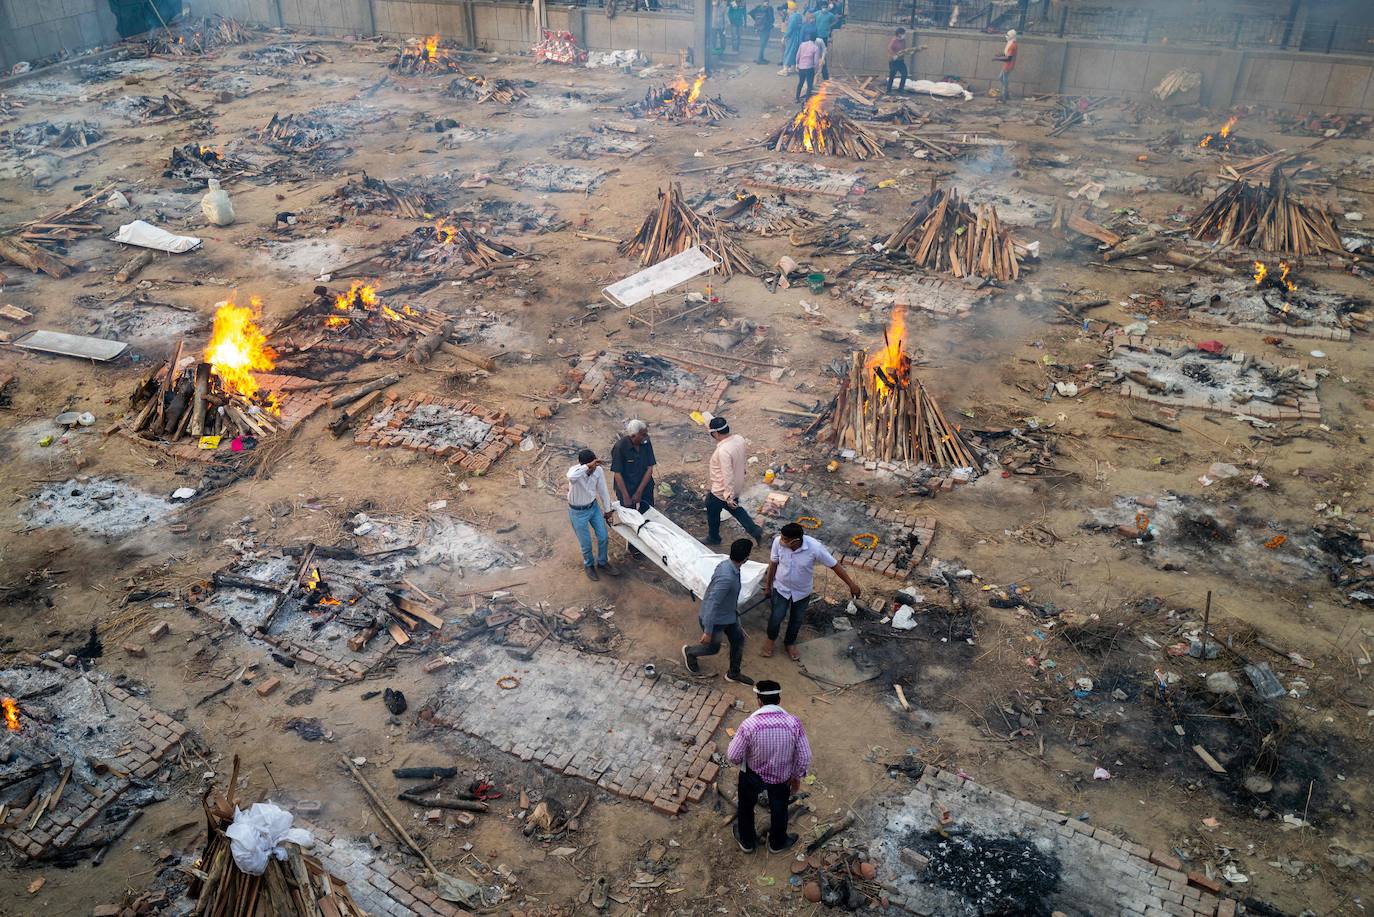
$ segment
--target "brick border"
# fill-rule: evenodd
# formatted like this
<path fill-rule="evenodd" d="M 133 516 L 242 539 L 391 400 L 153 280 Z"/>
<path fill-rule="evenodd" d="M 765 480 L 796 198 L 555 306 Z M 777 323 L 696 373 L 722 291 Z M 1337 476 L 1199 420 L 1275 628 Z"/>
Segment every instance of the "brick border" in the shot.
<path fill-rule="evenodd" d="M 337 834 L 298 819 L 295 825 L 310 832 L 316 844 L 305 852 L 317 859 L 333 877 L 344 882 L 355 899 L 362 896 L 355 890 L 359 887 L 349 876 L 340 874 L 355 871 L 349 867 L 356 866 L 369 872 L 367 883 L 379 893 L 417 917 L 462 917 L 468 913 L 449 903 L 419 883 L 411 873 L 378 857 L 374 857 L 365 864 L 357 864 L 334 849 Z"/>
<path fill-rule="evenodd" d="M 730 384 L 729 378 L 722 374 L 701 370 L 683 370 L 701 378 L 702 385 L 642 385 L 632 380 L 617 378 L 613 366 L 620 353 L 610 351 L 601 353 L 587 353 L 580 355 L 577 362 L 567 373 L 568 389 L 575 388 L 580 395 L 591 403 L 598 403 L 612 393 L 649 404 L 667 407 L 687 413 L 694 411 L 716 411 Z"/>
<path fill-rule="evenodd" d="M 1082 835 L 1118 852 L 1111 855 L 1121 858 L 1123 870 L 1132 870 L 1144 879 L 1151 895 L 1142 911 L 1125 907 L 1117 913 L 1127 917 L 1235 917 L 1237 901 L 1220 895 L 1221 884 L 1200 874 L 1185 872 L 1183 863 L 1167 851 L 1153 850 L 1132 842 L 1101 827 L 1091 826 L 1074 818 L 1043 808 L 981 785 L 953 773 L 928 766 L 915 786 L 932 795 L 954 793 L 981 798 L 1015 810 L 1026 821 L 1043 823 L 1043 831 L 1068 839 Z M 901 876 L 911 875 L 911 866 L 895 866 Z M 1019 830 L 1010 824 L 1008 830 Z"/>
<path fill-rule="evenodd" d="M 110 707 L 123 707 L 134 718 L 138 728 L 129 736 L 133 748 L 124 754 L 101 760 L 128 775 L 120 778 L 111 772 L 98 777 L 106 786 L 84 806 L 72 801 L 74 784 L 70 784 L 57 810 L 46 813 L 32 829 L 19 827 L 3 832 L 3 836 L 25 860 L 35 860 L 53 851 L 65 848 L 111 804 L 134 786 L 134 778 L 149 779 L 159 771 L 163 758 L 182 741 L 189 731 L 187 727 L 121 688 L 91 682 L 92 686 L 104 694 Z M 83 675 L 73 674 L 68 686 Z"/>
<path fill-rule="evenodd" d="M 470 401 L 448 398 L 427 393 L 414 393 L 404 397 L 393 394 L 387 396 L 388 405 L 371 416 L 355 435 L 355 443 L 376 447 L 398 446 L 444 458 L 447 464 L 475 474 L 482 474 L 500 457 L 528 433 L 528 427 L 510 423 L 508 413 L 499 409 L 486 409 Z M 423 405 L 436 405 L 458 413 L 469 415 L 491 424 L 492 428 L 480 448 L 470 451 L 451 446 L 437 446 L 427 442 L 425 435 L 404 431 L 404 425 L 417 408 Z"/>
<path fill-rule="evenodd" d="M 496 745 L 479 733 L 468 731 L 461 722 L 444 716 L 428 705 L 419 712 L 421 720 L 465 733 L 525 762 L 533 761 L 565 775 L 585 779 L 616 795 L 649 803 L 656 810 L 670 816 L 681 813 L 688 802 L 700 802 L 721 769 L 711 758 L 715 751 L 713 736 L 735 700 L 724 692 L 689 683 L 684 687 L 668 676 L 646 681 L 641 665 L 588 654 L 560 645 L 551 651 L 577 658 L 579 663 L 605 669 L 606 696 L 614 696 L 613 681 L 625 692 L 633 688 L 635 698 L 643 699 L 665 682 L 672 686 L 661 690 L 675 690 L 680 693 L 671 708 L 663 707 L 656 715 L 680 740 L 677 747 L 652 761 L 645 759 L 612 770 L 614 763 L 608 758 L 595 759 L 582 751 L 572 753 L 549 746 L 532 747 L 507 739 Z"/>
<path fill-rule="evenodd" d="M 1194 395 L 1161 395 L 1133 382 L 1121 382 L 1121 394 L 1129 398 L 1173 408 L 1232 414 L 1242 414 L 1270 421 L 1321 421 L 1320 403 L 1317 394 L 1318 378 L 1304 360 L 1280 365 L 1256 359 L 1256 365 L 1275 371 L 1298 370 L 1298 382 L 1312 392 L 1297 399 L 1297 405 L 1288 406 L 1258 401 L 1239 404 L 1227 400 L 1224 404 L 1215 404 Z M 1112 339 L 1109 345 L 1113 356 L 1118 348 L 1145 350 L 1161 347 L 1192 345 L 1184 341 L 1169 341 L 1146 336 L 1131 335 Z M 1231 361 L 1237 363 L 1245 361 L 1246 353 L 1237 351 L 1228 355 Z"/>

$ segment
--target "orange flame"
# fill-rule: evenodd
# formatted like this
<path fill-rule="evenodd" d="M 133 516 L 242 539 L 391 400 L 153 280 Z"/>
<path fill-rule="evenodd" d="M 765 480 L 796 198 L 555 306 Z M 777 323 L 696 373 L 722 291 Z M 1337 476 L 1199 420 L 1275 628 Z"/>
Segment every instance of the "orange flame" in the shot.
<path fill-rule="evenodd" d="M 398 320 L 402 317 L 394 310 L 384 304 L 381 307 L 381 311 L 384 317 L 394 320 Z"/>
<path fill-rule="evenodd" d="M 439 36 L 436 34 L 423 39 L 423 59 L 429 61 L 437 61 L 439 58 Z"/>
<path fill-rule="evenodd" d="M 1253 275 L 1254 281 L 1257 286 L 1261 285 L 1268 274 L 1268 269 L 1264 262 L 1258 260 L 1253 262 L 1254 267 L 1254 271 Z"/>
<path fill-rule="evenodd" d="M 689 104 L 694 104 L 698 101 L 706 76 L 703 74 L 697 77 L 691 87 L 687 100 Z"/>
<path fill-rule="evenodd" d="M 361 280 L 354 280 L 348 292 L 336 295 L 335 308 L 341 311 L 349 311 L 356 305 L 360 303 L 363 307 L 369 307 L 375 305 L 377 301 L 375 288 Z"/>
<path fill-rule="evenodd" d="M 6 729 L 12 732 L 17 732 L 21 730 L 19 712 L 19 707 L 17 701 L 11 697 L 4 697 L 0 704 L 3 708 Z"/>
<path fill-rule="evenodd" d="M 823 153 L 826 147 L 825 132 L 830 127 L 830 121 L 822 110 L 822 106 L 826 93 L 826 88 L 824 84 L 809 100 L 804 108 L 794 119 L 793 129 L 803 128 L 802 143 L 805 150 L 812 153 Z"/>
<path fill-rule="evenodd" d="M 213 373 L 219 377 L 226 388 L 246 398 L 251 398 L 261 388 L 252 372 L 273 370 L 276 354 L 267 343 L 266 335 L 255 323 L 261 314 L 261 300 L 257 297 L 251 297 L 249 306 L 243 307 L 235 305 L 232 300 L 220 304 L 214 317 L 211 336 L 203 360 L 211 364 Z"/>
<path fill-rule="evenodd" d="M 446 245 L 453 244 L 457 237 L 459 232 L 458 226 L 447 223 L 443 218 L 436 221 L 436 240 L 441 244 Z"/>
<path fill-rule="evenodd" d="M 1290 267 L 1286 261 L 1280 261 L 1280 283 L 1283 284 L 1287 291 L 1291 292 L 1296 291 L 1296 284 L 1289 279 Z"/>
<path fill-rule="evenodd" d="M 346 316 L 330 316 L 326 318 L 325 324 L 326 328 L 342 328 L 347 327 L 350 323 L 350 319 Z"/>
<path fill-rule="evenodd" d="M 1238 122 L 1238 116 L 1232 116 L 1227 121 L 1217 132 L 1207 134 L 1199 141 L 1198 148 L 1205 148 L 1209 147 L 1213 139 L 1219 136 L 1223 140 L 1227 140 L 1233 128 Z M 1223 149 L 1229 148 L 1229 144 L 1226 144 Z"/>
<path fill-rule="evenodd" d="M 869 357 L 866 363 L 866 370 L 873 374 L 876 390 L 881 394 L 886 394 L 897 385 L 905 384 L 909 375 L 910 361 L 906 354 L 904 344 L 906 334 L 905 319 L 905 309 L 901 307 L 894 307 L 888 327 L 885 333 L 885 345 Z"/>

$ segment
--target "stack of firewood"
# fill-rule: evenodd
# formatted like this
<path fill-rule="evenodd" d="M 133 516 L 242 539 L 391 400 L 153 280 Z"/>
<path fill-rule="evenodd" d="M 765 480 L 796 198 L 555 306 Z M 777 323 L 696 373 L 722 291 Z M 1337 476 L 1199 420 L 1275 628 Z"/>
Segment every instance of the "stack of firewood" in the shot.
<path fill-rule="evenodd" d="M 257 133 L 257 139 L 279 152 L 288 153 L 310 153 L 325 143 L 337 139 L 343 131 L 332 124 L 301 114 L 290 114 L 283 116 L 275 112 L 268 124 Z"/>
<path fill-rule="evenodd" d="M 41 247 L 39 243 L 47 243 L 58 247 L 60 251 L 63 244 L 92 233 L 103 231 L 101 225 L 94 220 L 96 212 L 114 187 L 113 181 L 76 203 L 61 210 L 24 224 L 14 233 L 0 237 L 0 262 L 10 262 L 36 272 L 41 271 L 51 276 L 60 278 L 70 275 L 75 264 L 61 254 Z"/>
<path fill-rule="evenodd" d="M 779 127 L 765 139 L 765 144 L 769 149 L 786 152 L 806 152 L 819 155 L 840 156 L 863 160 L 883 156 L 880 141 L 857 123 L 836 110 L 824 111 L 817 101 L 823 97 L 816 95 L 802 111 Z"/>
<path fill-rule="evenodd" d="M 364 172 L 360 178 L 353 179 L 337 189 L 332 196 L 340 202 L 340 210 L 354 215 L 376 212 L 392 213 L 410 219 L 424 218 L 439 207 L 439 201 L 430 194 L 413 189 L 407 182 L 390 182 L 370 177 Z"/>
<path fill-rule="evenodd" d="M 219 47 L 243 44 L 256 38 L 255 31 L 237 20 L 216 15 L 199 20 L 187 20 L 180 23 L 175 31 L 167 27 L 152 30 L 143 42 L 145 53 L 178 56 L 200 55 Z"/>
<path fill-rule="evenodd" d="M 150 121 L 156 119 L 186 116 L 197 116 L 205 114 L 185 98 L 174 92 L 164 93 L 160 98 L 154 97 L 143 97 L 140 104 L 142 121 Z"/>
<path fill-rule="evenodd" d="M 677 86 L 649 87 L 642 100 L 626 106 L 625 110 L 634 116 L 676 122 L 692 120 L 705 121 L 717 121 L 734 116 L 735 110 L 718 98 L 711 98 L 702 93 L 693 101 L 689 91 Z"/>
<path fill-rule="evenodd" d="M 910 216 L 883 244 L 887 252 L 904 251 L 917 265 L 961 277 L 973 275 L 1005 281 L 1017 279 L 1019 275 L 1018 243 L 1002 226 L 993 205 L 984 205 L 976 212 L 959 195 L 957 189 L 934 188 L 918 203 Z"/>
<path fill-rule="evenodd" d="M 1223 245 L 1239 244 L 1264 251 L 1297 256 L 1315 255 L 1322 251 L 1343 253 L 1343 248 L 1331 214 L 1320 204 L 1303 202 L 1294 196 L 1291 184 L 1280 169 L 1274 169 L 1266 182 L 1234 181 L 1198 212 L 1189 226 L 1196 239 L 1214 239 Z"/>
<path fill-rule="evenodd" d="M 761 273 L 761 267 L 747 250 L 733 238 L 728 229 L 719 221 L 696 211 L 683 199 L 680 185 L 673 183 L 666 192 L 658 191 L 658 204 L 645 218 L 638 232 L 632 237 L 620 243 L 619 253 L 638 257 L 642 266 L 650 266 L 696 246 L 718 263 L 716 272 L 729 276 L 737 272 L 753 275 Z"/>
<path fill-rule="evenodd" d="M 462 98 L 474 98 L 479 103 L 491 101 L 506 105 L 528 97 L 528 91 L 508 80 L 497 78 L 489 78 L 478 75 L 468 75 L 457 78 L 450 83 L 448 90 L 449 94 Z"/>
<path fill-rule="evenodd" d="M 464 222 L 451 223 L 442 221 L 438 225 L 420 227 L 393 247 L 389 260 L 398 265 L 403 263 L 420 264 L 426 270 L 442 270 L 456 261 L 478 268 L 488 268 L 501 263 L 530 257 L 529 253 L 483 235 Z"/>
<path fill-rule="evenodd" d="M 1231 164 L 1222 164 L 1219 170 L 1220 177 L 1232 180 L 1265 181 L 1271 178 L 1276 169 L 1282 170 L 1289 180 L 1303 180 L 1318 174 L 1317 166 L 1302 153 L 1295 153 L 1283 149 Z"/>
<path fill-rule="evenodd" d="M 328 62 L 328 58 L 318 50 L 300 45 L 271 45 L 260 49 L 242 52 L 241 57 L 276 66 L 301 65 L 313 65 Z"/>
<path fill-rule="evenodd" d="M 104 136 L 97 124 L 88 121 L 54 122 L 43 121 L 0 134 L 0 145 L 16 148 L 62 148 L 85 147 L 96 143 Z"/>
<path fill-rule="evenodd" d="M 211 369 L 210 363 L 194 359 L 182 360 L 183 342 L 178 341 L 170 360 L 158 367 L 139 383 L 129 400 L 131 415 L 125 422 L 127 432 L 149 439 L 161 439 L 174 442 L 186 437 L 245 435 L 259 437 L 278 432 L 279 421 L 266 397 L 251 400 L 225 388 Z"/>
<path fill-rule="evenodd" d="M 436 36 L 428 39 L 411 41 L 397 50 L 396 56 L 388 66 L 392 70 L 398 73 L 408 75 L 425 75 L 445 73 L 462 73 L 462 68 L 457 60 L 449 55 Z"/>
<path fill-rule="evenodd" d="M 851 356 L 849 371 L 842 380 L 830 420 L 829 440 L 838 449 L 853 449 L 863 458 L 875 461 L 922 463 L 938 468 L 977 467 L 974 452 L 957 428 L 949 423 L 939 405 L 920 380 L 911 377 L 906 369 L 871 365 L 866 352 L 856 351 Z"/>
<path fill-rule="evenodd" d="M 234 861 L 230 841 L 225 832 L 232 823 L 237 809 L 236 791 L 240 765 L 239 757 L 235 755 L 229 784 L 225 794 L 213 794 L 202 801 L 207 824 L 207 842 L 196 867 L 187 871 L 193 876 L 188 892 L 196 902 L 191 912 L 196 917 L 317 917 L 367 917 L 367 913 L 352 898 L 344 881 L 329 873 L 319 861 L 303 851 L 298 845 L 288 842 L 281 846 L 287 852 L 284 861 L 269 856 L 264 874 L 256 876 L 242 872 Z"/>

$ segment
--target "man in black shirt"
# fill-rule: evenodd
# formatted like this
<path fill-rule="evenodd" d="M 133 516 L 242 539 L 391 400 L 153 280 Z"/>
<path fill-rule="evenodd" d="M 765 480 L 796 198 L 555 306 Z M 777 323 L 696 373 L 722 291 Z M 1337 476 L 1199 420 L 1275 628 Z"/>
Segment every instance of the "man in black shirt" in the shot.
<path fill-rule="evenodd" d="M 611 465 L 616 493 L 622 505 L 642 513 L 654 504 L 653 472 L 656 462 L 653 448 L 649 436 L 647 424 L 641 420 L 635 419 L 627 424 L 625 433 L 615 444 L 611 453 Z"/>

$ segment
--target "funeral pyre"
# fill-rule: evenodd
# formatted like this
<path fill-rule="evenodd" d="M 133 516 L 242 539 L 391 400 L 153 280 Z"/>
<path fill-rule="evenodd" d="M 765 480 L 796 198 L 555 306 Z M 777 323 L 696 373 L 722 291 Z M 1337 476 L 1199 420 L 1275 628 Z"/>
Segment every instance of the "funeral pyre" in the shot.
<path fill-rule="evenodd" d="M 1243 155 L 1257 155 L 1269 153 L 1273 147 L 1261 140 L 1238 135 L 1233 131 L 1240 118 L 1231 116 L 1219 130 L 1205 134 L 1197 144 L 1198 149 Z"/>
<path fill-rule="evenodd" d="M 99 141 L 103 135 L 98 125 L 89 121 L 55 122 L 44 121 L 22 127 L 0 134 L 3 145 L 18 150 L 54 149 L 61 148 L 84 147 Z"/>
<path fill-rule="evenodd" d="M 825 439 L 838 450 L 851 449 L 869 461 L 919 463 L 936 468 L 961 468 L 980 469 L 973 448 L 966 442 L 958 426 L 951 425 L 921 380 L 911 375 L 911 360 L 905 349 L 905 313 L 896 309 L 884 334 L 884 346 L 872 355 L 865 351 L 854 351 L 831 411 Z"/>
<path fill-rule="evenodd" d="M 177 24 L 175 28 L 152 29 L 141 43 L 146 55 L 188 56 L 201 55 L 220 47 L 237 45 L 252 41 L 256 36 L 255 31 L 237 20 L 216 15 L 196 20 L 185 20 Z"/>
<path fill-rule="evenodd" d="M 246 161 L 228 156 L 220 150 L 197 143 L 189 143 L 172 149 L 163 177 L 180 179 L 204 185 L 209 178 L 226 179 L 234 173 L 254 174 L 256 170 Z"/>
<path fill-rule="evenodd" d="M 717 202 L 713 205 L 711 216 L 719 221 L 729 221 L 735 226 L 765 237 L 775 237 L 813 229 L 823 223 L 823 218 L 817 213 L 799 205 L 788 202 L 784 196 L 769 196 L 738 190 L 731 197 Z M 801 244 L 795 240 L 793 244 Z"/>
<path fill-rule="evenodd" d="M 295 373 L 301 372 L 300 364 L 309 360 L 315 370 L 331 368 L 317 365 L 321 354 L 345 354 L 361 359 L 392 359 L 407 355 L 413 341 L 441 332 L 446 339 L 451 322 L 447 313 L 428 308 L 399 304 L 393 306 L 381 301 L 375 287 L 356 279 L 345 293 L 332 294 L 324 287 L 318 288 L 315 298 L 277 325 L 272 332 L 278 362 L 282 369 Z"/>
<path fill-rule="evenodd" d="M 316 49 L 297 44 L 280 44 L 240 53 L 242 59 L 251 60 L 277 67 L 325 64 L 330 60 L 322 53 Z"/>
<path fill-rule="evenodd" d="M 886 253 L 905 253 L 916 265 L 960 277 L 973 275 L 1005 281 L 1017 279 L 1020 273 L 1020 259 L 1027 251 L 1001 224 L 994 205 L 984 204 L 975 212 L 957 190 L 933 187 L 927 196 L 919 201 L 910 216 L 882 245 Z"/>
<path fill-rule="evenodd" d="M 437 196 L 413 183 L 400 180 L 390 182 L 380 179 L 373 178 L 364 173 L 359 178 L 351 179 L 333 193 L 332 197 L 338 201 L 342 212 L 354 215 L 378 212 L 395 214 L 410 219 L 428 219 L 432 212 L 439 209 L 441 202 Z"/>
<path fill-rule="evenodd" d="M 479 104 L 489 101 L 493 101 L 507 105 L 528 97 L 529 93 L 523 88 L 508 80 L 477 75 L 465 75 L 455 79 L 449 84 L 448 93 L 458 98 L 475 99 Z"/>
<path fill-rule="evenodd" d="M 257 133 L 257 139 L 272 149 L 282 153 L 310 153 L 325 144 L 345 136 L 346 128 L 338 123 L 312 116 L 313 113 L 281 115 L 275 112 L 268 124 Z"/>
<path fill-rule="evenodd" d="M 817 155 L 840 156 L 863 160 L 883 156 L 880 141 L 861 126 L 833 108 L 827 110 L 825 105 L 826 93 L 823 84 L 821 89 L 809 99 L 803 109 L 766 138 L 765 145 L 772 150 L 787 152 L 805 152 Z"/>
<path fill-rule="evenodd" d="M 649 88 L 641 100 L 625 107 L 626 112 L 635 116 L 675 122 L 694 120 L 703 121 L 718 121 L 733 115 L 735 111 L 718 98 L 711 98 L 702 92 L 706 78 L 705 74 L 699 74 L 690 85 L 682 76 L 678 76 L 672 85 Z"/>
<path fill-rule="evenodd" d="M 1189 316 L 1225 326 L 1244 327 L 1296 337 L 1309 337 L 1330 340 L 1348 340 L 1353 330 L 1363 330 L 1369 320 L 1368 303 L 1336 292 L 1327 292 L 1307 283 L 1297 284 L 1290 264 L 1284 260 L 1273 263 L 1256 259 L 1251 276 L 1194 281 L 1171 295 L 1175 301 L 1188 308 Z"/>
<path fill-rule="evenodd" d="M 234 822 L 240 806 L 249 811 L 246 801 L 236 799 L 240 766 L 239 756 L 235 755 L 227 789 L 224 794 L 208 793 L 202 801 L 208 835 L 204 849 L 191 875 L 190 896 L 197 901 L 194 913 L 203 917 L 235 917 L 258 914 L 280 917 L 313 917 L 322 913 L 335 917 L 366 917 L 367 913 L 353 901 L 345 881 L 328 872 L 319 860 L 303 851 L 300 844 L 286 838 L 276 849 L 282 852 L 281 858 L 268 855 L 262 874 L 252 875 L 239 868 L 232 849 L 239 841 L 231 841 L 226 832 Z M 307 832 L 300 840 L 309 844 Z"/>
<path fill-rule="evenodd" d="M 381 258 L 382 263 L 393 268 L 417 269 L 424 273 L 441 272 L 460 265 L 475 269 L 487 269 L 506 262 L 531 258 L 529 253 L 481 234 L 465 221 L 454 221 L 440 218 L 432 225 L 418 227 L 410 234 L 393 243 L 388 253 Z"/>
<path fill-rule="evenodd" d="M 1191 234 L 1198 239 L 1215 240 L 1222 245 L 1238 244 L 1264 251 L 1297 256 L 1316 255 L 1323 251 L 1341 254 L 1343 250 L 1332 216 L 1323 205 L 1315 201 L 1306 202 L 1296 197 L 1293 185 L 1281 169 L 1274 167 L 1267 180 L 1250 181 L 1243 178 L 1233 181 L 1199 211 L 1190 224 Z"/>
<path fill-rule="evenodd" d="M 751 254 L 733 237 L 732 231 L 716 218 L 699 213 L 684 200 L 679 184 L 673 182 L 667 191 L 659 190 L 657 206 L 646 216 L 638 232 L 632 237 L 620 243 L 619 250 L 621 254 L 639 257 L 640 264 L 647 267 L 696 246 L 718 263 L 715 272 L 730 276 L 737 272 L 753 275 L 760 274 L 761 267 Z"/>
<path fill-rule="evenodd" d="M 261 301 L 253 296 L 247 306 L 236 305 L 232 299 L 218 304 L 209 341 L 201 357 L 182 356 L 183 342 L 178 342 L 170 359 L 140 382 L 129 400 L 133 415 L 126 423 L 126 430 L 143 438 L 177 441 L 183 437 L 238 435 L 258 437 L 277 431 L 280 403 L 277 395 L 263 389 L 254 374 L 273 370 L 276 357 L 257 321 L 261 313 Z"/>
<path fill-rule="evenodd" d="M 446 73 L 461 72 L 461 66 L 441 41 L 437 34 L 421 39 L 411 39 L 397 51 L 395 59 L 387 66 L 398 73 L 409 75 L 426 75 Z"/>

